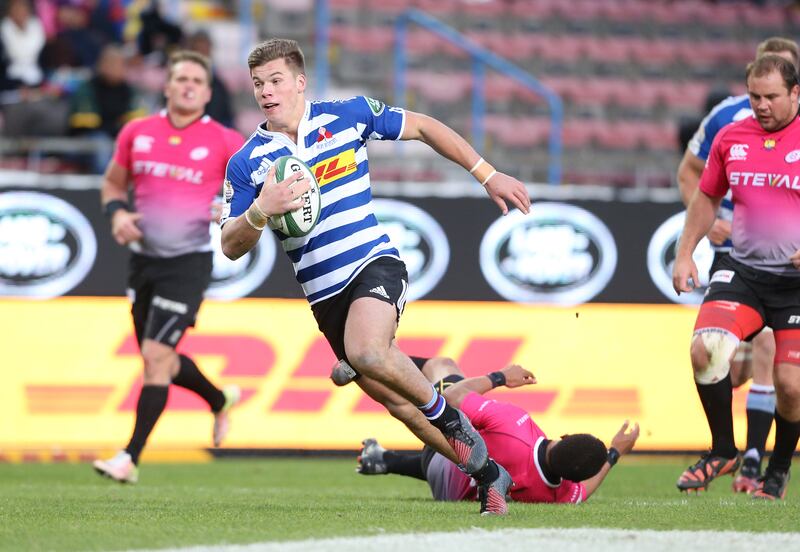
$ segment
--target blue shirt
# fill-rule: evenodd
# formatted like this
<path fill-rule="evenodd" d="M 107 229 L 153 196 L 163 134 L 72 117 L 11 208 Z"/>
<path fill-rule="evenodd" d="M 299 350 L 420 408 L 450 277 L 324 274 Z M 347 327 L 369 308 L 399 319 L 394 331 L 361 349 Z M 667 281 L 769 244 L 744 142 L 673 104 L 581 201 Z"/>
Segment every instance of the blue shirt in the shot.
<path fill-rule="evenodd" d="M 259 194 L 270 167 L 280 156 L 293 155 L 300 158 L 311 168 L 320 186 L 321 211 L 319 220 L 313 231 L 304 237 L 294 238 L 273 230 L 291 261 L 298 281 L 301 285 L 309 303 L 313 304 L 336 295 L 370 262 L 384 255 L 399 259 L 399 253 L 380 226 L 373 212 L 366 143 L 368 139 L 397 140 L 402 135 L 405 119 L 405 110 L 389 107 L 374 99 L 361 96 L 342 101 L 306 102 L 306 109 L 298 127 L 298 144 L 283 134 L 266 130 L 266 124 L 260 125 L 243 147 L 230 159 L 226 173 L 225 200 L 221 223 L 242 214 Z"/>
<path fill-rule="evenodd" d="M 688 144 L 688 149 L 701 160 L 707 161 L 713 141 L 719 131 L 730 123 L 744 119 L 753 115 L 748 94 L 737 96 L 731 96 L 716 105 L 702 121 L 698 129 Z M 730 189 L 723 198 L 716 216 L 722 220 L 733 221 L 733 206 Z M 733 245 L 730 238 L 720 245 L 711 243 L 713 250 L 720 252 L 730 252 Z"/>

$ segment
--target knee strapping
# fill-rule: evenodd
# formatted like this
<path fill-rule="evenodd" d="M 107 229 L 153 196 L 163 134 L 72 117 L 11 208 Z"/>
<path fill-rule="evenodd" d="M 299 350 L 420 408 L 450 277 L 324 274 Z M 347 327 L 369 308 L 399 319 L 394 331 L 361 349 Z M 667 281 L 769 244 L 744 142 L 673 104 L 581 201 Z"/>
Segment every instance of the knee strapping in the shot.
<path fill-rule="evenodd" d="M 717 328 L 706 328 L 695 331 L 694 335 L 702 340 L 708 355 L 708 362 L 704 370 L 696 370 L 694 376 L 697 383 L 703 385 L 713 384 L 725 378 L 730 370 L 730 361 L 740 341 L 736 336 L 729 331 Z"/>

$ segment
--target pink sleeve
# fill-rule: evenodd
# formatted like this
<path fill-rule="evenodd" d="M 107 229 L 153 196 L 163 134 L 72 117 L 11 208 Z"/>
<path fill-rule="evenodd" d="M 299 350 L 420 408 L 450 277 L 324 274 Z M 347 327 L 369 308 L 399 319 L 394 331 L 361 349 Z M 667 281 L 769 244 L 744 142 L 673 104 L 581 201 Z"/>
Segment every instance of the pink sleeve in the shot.
<path fill-rule="evenodd" d="M 123 126 L 117 137 L 113 160 L 119 165 L 130 171 L 131 147 L 134 133 L 135 121 L 132 121 Z"/>
<path fill-rule="evenodd" d="M 226 128 L 225 135 L 226 147 L 227 145 L 228 158 L 232 157 L 242 146 L 244 143 L 244 139 L 238 131 L 231 129 Z"/>
<path fill-rule="evenodd" d="M 556 490 L 556 503 L 572 503 L 577 504 L 585 501 L 587 497 L 587 492 L 585 486 L 581 483 L 576 483 L 565 479 L 560 486 Z"/>
<path fill-rule="evenodd" d="M 725 169 L 724 160 L 724 149 L 721 138 L 727 133 L 721 131 L 715 138 L 712 144 L 710 153 L 705 167 L 703 171 L 699 185 L 700 190 L 712 197 L 722 197 L 727 193 L 729 186 Z"/>

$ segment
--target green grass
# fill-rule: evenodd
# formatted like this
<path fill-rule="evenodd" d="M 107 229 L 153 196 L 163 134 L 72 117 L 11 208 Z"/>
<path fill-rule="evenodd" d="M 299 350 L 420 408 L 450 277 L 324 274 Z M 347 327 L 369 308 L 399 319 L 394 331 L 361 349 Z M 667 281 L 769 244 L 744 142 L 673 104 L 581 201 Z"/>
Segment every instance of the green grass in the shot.
<path fill-rule="evenodd" d="M 113 550 L 299 539 L 336 536 L 359 536 L 382 533 L 514 527 L 587 527 L 764 531 L 797 532 L 800 515 L 800 489 L 796 483 L 783 503 L 764 503 L 731 494 L 729 476 L 717 482 L 707 494 L 689 497 L 678 493 L 673 483 L 690 459 L 646 460 L 635 458 L 621 462 L 589 502 L 580 506 L 511 504 L 511 515 L 505 518 L 480 518 L 476 503 L 438 503 L 431 501 L 425 483 L 397 476 L 361 476 L 353 472 L 354 460 L 300 459 L 219 460 L 205 464 L 144 464 L 141 469 L 139 485 L 123 486 L 97 477 L 88 465 L 65 464 L 43 465 L 0 465 L 0 550 Z"/>

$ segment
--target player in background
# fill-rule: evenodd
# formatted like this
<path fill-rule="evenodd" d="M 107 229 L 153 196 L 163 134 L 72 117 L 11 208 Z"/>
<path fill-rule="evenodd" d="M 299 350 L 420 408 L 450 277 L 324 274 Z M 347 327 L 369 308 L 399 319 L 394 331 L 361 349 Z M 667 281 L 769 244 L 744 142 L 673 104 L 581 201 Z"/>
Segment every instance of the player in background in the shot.
<path fill-rule="evenodd" d="M 506 471 L 488 457 L 484 441 L 461 412 L 450 406 L 397 347 L 394 335 L 405 304 L 408 278 L 397 249 L 378 224 L 372 208 L 366 144 L 369 139 L 424 141 L 445 157 L 467 169 L 486 190 L 492 200 L 506 213 L 506 201 L 527 213 L 530 203 L 525 187 L 516 180 L 492 168 L 459 134 L 435 119 L 360 96 L 348 100 L 311 102 L 305 100 L 306 79 L 303 55 L 295 40 L 272 39 L 255 47 L 247 58 L 256 99 L 266 118 L 239 153 L 231 159 L 226 175 L 226 206 L 223 214 L 222 249 L 233 260 L 256 246 L 269 216 L 299 207 L 309 183 L 298 181 L 298 173 L 276 184 L 273 163 L 282 155 L 293 154 L 307 163 L 318 176 L 322 207 L 319 222 L 309 235 L 295 239 L 275 232 L 292 264 L 319 326 L 336 355 L 364 376 L 357 381 L 364 391 L 383 405 L 390 401 L 405 411 L 403 421 L 424 442 L 440 451 L 478 480 L 483 488 L 482 514 L 506 514 L 505 493 L 512 483 Z"/>
<path fill-rule="evenodd" d="M 243 144 L 242 136 L 203 115 L 211 96 L 209 59 L 197 53 L 182 51 L 170 57 L 168 77 L 165 87 L 166 109 L 159 114 L 132 121 L 125 125 L 118 136 L 114 155 L 107 168 L 102 182 L 101 197 L 104 210 L 110 220 L 112 236 L 119 244 L 132 249 L 129 268 L 128 287 L 136 336 L 144 363 L 143 387 L 137 403 L 135 425 L 128 445 L 113 458 L 93 463 L 97 472 L 119 482 L 137 482 L 139 455 L 165 407 L 170 383 L 192 390 L 205 400 L 214 414 L 213 444 L 218 447 L 229 428 L 228 410 L 239 400 L 239 387 L 230 386 L 220 390 L 203 375 L 190 357 L 175 350 L 186 329 L 193 325 L 211 275 L 212 253 L 209 230 L 216 197 L 220 192 L 227 161 Z M 133 190 L 134 206 L 128 204 L 129 189 Z"/>
<path fill-rule="evenodd" d="M 800 88 L 796 66 L 779 55 L 766 54 L 747 66 L 746 79 L 753 116 L 723 127 L 715 139 L 698 188 L 691 199 L 674 266 L 673 285 L 677 293 L 691 291 L 699 276 L 691 253 L 711 228 L 724 195 L 731 189 L 734 208 L 731 234 L 734 247 L 729 255 L 722 258 L 712 278 L 696 321 L 690 352 L 695 381 L 707 391 L 702 398 L 707 410 L 713 439 L 711 451 L 681 476 L 677 484 L 680 490 L 702 490 L 719 475 L 733 474 L 742 460 L 734 443 L 731 410 L 732 392 L 729 368 L 739 342 L 757 334 L 766 324 L 774 330 L 776 349 L 773 373 L 776 391 L 776 445 L 753 497 L 777 500 L 785 496 L 792 456 L 800 435 L 800 267 L 800 154 L 800 122 L 797 117 Z"/>
<path fill-rule="evenodd" d="M 627 420 L 613 439 L 609 449 L 597 438 L 588 434 L 566 435 L 550 441 L 526 411 L 509 403 L 485 398 L 481 396 L 499 385 L 513 388 L 536 383 L 535 376 L 518 365 L 510 365 L 499 371 L 483 376 L 466 379 L 452 358 L 411 358 L 426 376 L 441 391 L 449 403 L 463 411 L 486 441 L 490 455 L 507 468 L 515 484 L 510 493 L 513 501 L 541 503 L 581 503 L 594 493 L 620 457 L 631 452 L 639 434 L 638 424 L 629 431 Z M 364 440 L 357 471 L 366 475 L 395 473 L 427 481 L 435 500 L 475 500 L 477 486 L 451 462 L 427 446 L 420 452 L 403 452 L 386 450 L 372 438 Z M 332 379 L 346 383 L 337 372 L 338 366 L 332 374 Z"/>
<path fill-rule="evenodd" d="M 772 370 L 775 351 L 775 343 L 772 331 L 768 326 L 750 341 L 742 341 L 731 363 L 730 374 L 732 388 L 739 387 L 752 377 L 753 381 L 748 392 L 746 404 L 747 428 L 746 448 L 741 468 L 733 483 L 733 491 L 750 493 L 756 488 L 761 472 L 761 461 L 765 453 L 766 443 L 773 421 L 775 406 L 775 390 L 772 379 Z M 705 118 L 689 143 L 678 170 L 677 179 L 684 204 L 688 205 L 698 185 L 713 141 L 720 129 L 733 122 L 752 116 L 753 112 L 751 108 L 748 93 L 740 96 L 727 98 L 714 107 Z M 730 191 L 722 200 L 716 219 L 707 236 L 715 252 L 710 274 L 715 273 L 721 259 L 730 252 L 732 245 L 730 236 L 733 208 Z M 797 66 L 800 55 L 795 41 L 779 37 L 772 37 L 760 43 L 756 51 L 756 58 L 768 53 L 780 55 Z M 712 387 L 696 383 L 708 419 L 723 415 L 710 410 L 714 404 L 704 397 L 714 393 Z M 690 478 L 686 480 L 691 488 L 700 481 Z"/>

